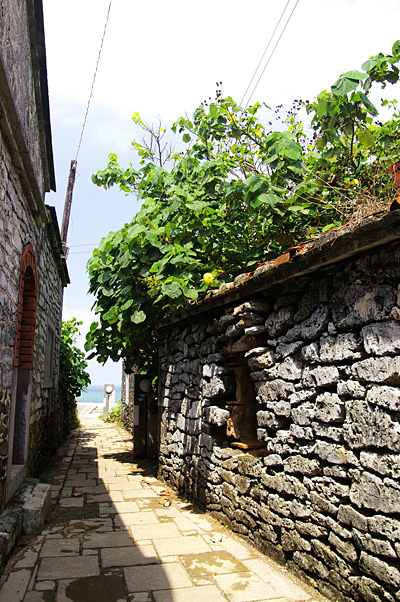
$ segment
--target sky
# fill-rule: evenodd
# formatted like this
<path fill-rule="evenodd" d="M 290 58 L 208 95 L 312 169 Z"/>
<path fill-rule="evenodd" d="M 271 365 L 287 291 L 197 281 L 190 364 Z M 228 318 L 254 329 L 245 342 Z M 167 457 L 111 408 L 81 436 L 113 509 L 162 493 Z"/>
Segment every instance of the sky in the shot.
<path fill-rule="evenodd" d="M 396 0 L 249 0 L 245 3 L 235 0 L 203 0 L 200 4 L 183 0 L 153 0 L 149 2 L 130 0 L 112 0 L 108 24 L 79 155 L 68 237 L 69 254 L 68 266 L 71 282 L 64 295 L 64 320 L 74 316 L 83 321 L 79 345 L 83 348 L 83 338 L 94 318 L 91 307 L 95 299 L 87 294 L 88 284 L 86 265 L 93 249 L 110 230 L 117 230 L 130 221 L 140 207 L 134 196 L 127 196 L 115 189 L 105 190 L 92 184 L 91 175 L 106 166 L 108 153 L 117 153 L 122 166 L 136 159 L 129 143 L 141 134 L 130 118 L 136 110 L 149 123 L 160 119 L 167 128 L 181 115 L 191 115 L 203 100 L 215 97 L 216 82 L 222 82 L 222 95 L 232 97 L 240 103 L 285 7 L 285 12 L 250 88 L 252 92 L 268 60 L 268 65 L 251 98 L 251 102 L 262 101 L 273 107 L 280 103 L 289 108 L 293 99 L 313 99 L 321 90 L 329 88 L 343 72 L 359 68 L 366 59 L 379 52 L 390 52 L 394 41 L 400 38 L 400 2 Z M 110 0 L 43 0 L 51 119 L 57 191 L 46 194 L 46 204 L 56 206 L 60 228 L 70 163 L 76 156 L 109 6 Z M 121 365 L 108 362 L 103 366 L 91 359 L 88 368 L 93 384 L 121 383 Z M 388 91 L 390 97 L 400 96 L 398 86 Z"/>

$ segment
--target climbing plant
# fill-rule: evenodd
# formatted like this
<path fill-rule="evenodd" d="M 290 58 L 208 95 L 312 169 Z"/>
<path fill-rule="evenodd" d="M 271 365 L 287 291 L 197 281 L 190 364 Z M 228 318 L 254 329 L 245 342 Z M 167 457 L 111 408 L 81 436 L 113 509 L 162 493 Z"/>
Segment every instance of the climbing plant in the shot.
<path fill-rule="evenodd" d="M 67 321 L 63 321 L 61 327 L 60 350 L 60 381 L 59 386 L 61 394 L 65 400 L 74 400 L 90 383 L 90 376 L 86 370 L 87 366 L 84 352 L 77 347 L 76 342 L 79 335 L 79 327 L 83 323 L 74 318 Z"/>
<path fill-rule="evenodd" d="M 295 101 L 293 108 L 283 117 L 280 108 L 266 126 L 261 116 L 270 108 L 260 102 L 244 110 L 230 97 L 223 97 L 219 88 L 215 102 L 204 102 L 196 110 L 192 119 L 181 117 L 172 126 L 173 133 L 180 136 L 186 150 L 174 153 L 162 143 L 165 130 L 147 125 L 136 112 L 132 119 L 150 136 L 150 140 L 131 144 L 139 156 L 139 167 L 121 168 L 116 154 L 110 154 L 108 166 L 91 177 L 95 184 L 107 188 L 116 185 L 126 194 L 135 193 L 143 206 L 128 225 L 104 237 L 88 263 L 90 291 L 96 295 L 95 311 L 99 316 L 99 323 L 92 323 L 85 348 L 101 362 L 122 357 L 149 370 L 155 357 L 157 321 L 171 308 L 181 312 L 207 290 L 230 280 L 240 273 L 254 269 L 257 264 L 278 255 L 290 245 L 341 223 L 372 203 L 391 198 L 391 185 L 387 166 L 398 158 L 400 116 L 396 101 L 382 103 L 391 113 L 385 124 L 378 120 L 378 110 L 369 99 L 373 84 L 397 84 L 399 77 L 400 44 L 396 41 L 390 54 L 373 56 L 362 65 L 362 71 L 350 71 L 341 75 L 329 91 L 323 91 L 314 102 Z M 305 113 L 309 115 L 308 126 L 299 117 Z"/>

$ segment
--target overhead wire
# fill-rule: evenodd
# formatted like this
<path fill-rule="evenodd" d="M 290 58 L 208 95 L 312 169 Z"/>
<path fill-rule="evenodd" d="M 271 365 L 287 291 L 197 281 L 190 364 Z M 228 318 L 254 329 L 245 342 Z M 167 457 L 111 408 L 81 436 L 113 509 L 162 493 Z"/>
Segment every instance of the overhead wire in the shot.
<path fill-rule="evenodd" d="M 287 0 L 287 2 L 282 12 L 273 32 L 258 64 L 248 85 L 246 90 L 240 103 L 241 106 L 247 94 L 253 81 L 260 66 L 263 60 L 265 55 L 267 52 L 272 41 L 281 21 L 286 10 L 291 0 Z"/>
<path fill-rule="evenodd" d="M 75 160 L 77 160 L 80 150 L 84 132 L 86 125 L 88 115 L 94 88 L 96 78 L 98 69 L 106 32 L 110 14 L 112 2 L 112 0 L 110 0 L 107 13 L 105 24 L 101 41 L 98 55 L 92 83 L 88 101 L 85 115 L 81 132 L 77 150 Z"/>
<path fill-rule="evenodd" d="M 95 246 L 101 244 L 98 242 L 94 243 L 89 243 L 74 245 L 70 245 L 69 249 L 70 248 L 82 247 L 91 246 Z"/>
<path fill-rule="evenodd" d="M 281 39 L 289 23 L 298 4 L 300 0 L 297 0 L 294 7 L 291 12 L 282 30 L 276 43 L 260 76 L 245 106 L 246 109 L 248 106 L 254 93 L 258 86 L 265 72 L 265 71 L 269 64 Z M 287 4 L 281 16 L 281 19 L 286 9 Z M 275 34 L 276 27 L 274 31 Z M 271 38 L 272 39 L 273 35 Z"/>

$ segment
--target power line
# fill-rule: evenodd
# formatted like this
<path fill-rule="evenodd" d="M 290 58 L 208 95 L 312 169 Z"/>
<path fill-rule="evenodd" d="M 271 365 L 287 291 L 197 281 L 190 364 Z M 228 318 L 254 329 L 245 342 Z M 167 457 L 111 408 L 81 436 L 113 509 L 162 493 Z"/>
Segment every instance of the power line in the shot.
<path fill-rule="evenodd" d="M 71 245 L 69 248 L 83 247 L 88 246 L 96 246 L 100 244 L 99 242 L 95 243 L 88 243 L 76 245 Z"/>
<path fill-rule="evenodd" d="M 270 38 L 262 56 L 258 64 L 248 85 L 246 90 L 240 103 L 241 106 L 243 103 L 249 89 L 263 60 L 266 53 L 278 28 L 280 23 L 287 8 L 290 2 L 290 0 L 288 0 L 282 12 L 275 28 Z"/>
<path fill-rule="evenodd" d="M 299 0 L 297 0 L 295 5 L 291 12 L 279 37 L 274 47 L 264 68 L 251 94 L 246 104 L 246 109 L 249 104 L 252 97 L 262 78 L 266 69 L 267 68 L 282 37 L 286 29 L 299 2 Z M 286 11 L 286 6 L 285 9 Z"/>
<path fill-rule="evenodd" d="M 96 65 L 93 78 L 91 89 L 87 106 L 83 124 L 79 142 L 78 146 L 75 160 L 77 161 L 78 156 L 80 149 L 85 128 L 89 110 L 90 105 L 93 93 L 94 86 L 98 69 L 102 50 L 106 32 L 110 13 L 111 8 L 112 0 L 110 0 L 103 33 L 102 37 L 99 51 Z"/>

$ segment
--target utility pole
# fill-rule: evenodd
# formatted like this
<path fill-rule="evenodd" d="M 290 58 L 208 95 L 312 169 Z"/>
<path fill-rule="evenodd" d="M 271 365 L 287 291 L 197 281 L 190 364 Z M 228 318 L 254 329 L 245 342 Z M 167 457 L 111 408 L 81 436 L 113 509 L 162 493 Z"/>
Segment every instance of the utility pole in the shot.
<path fill-rule="evenodd" d="M 74 185 L 75 181 L 77 161 L 76 160 L 72 160 L 70 165 L 70 169 L 67 188 L 65 200 L 61 232 L 61 239 L 65 257 L 67 256 L 68 252 L 67 242 L 67 238 L 70 216 L 72 200 Z"/>

